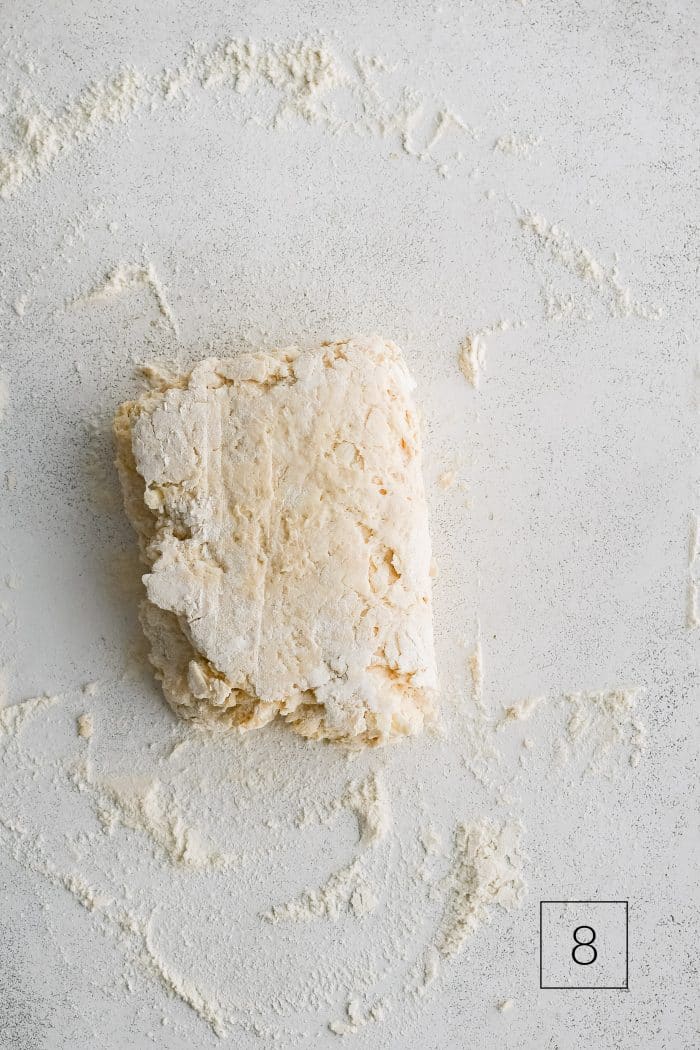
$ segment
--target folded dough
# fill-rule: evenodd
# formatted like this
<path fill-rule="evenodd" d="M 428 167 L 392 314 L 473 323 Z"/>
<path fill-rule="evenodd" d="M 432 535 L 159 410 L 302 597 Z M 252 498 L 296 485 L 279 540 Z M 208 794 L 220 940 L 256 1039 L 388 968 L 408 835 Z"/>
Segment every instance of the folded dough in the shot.
<path fill-rule="evenodd" d="M 188 374 L 165 380 L 135 401 L 122 404 L 116 416 L 117 461 L 128 515 L 138 534 L 148 571 L 141 620 L 151 646 L 151 659 L 170 705 L 183 717 L 222 722 L 247 731 L 279 717 L 304 737 L 373 746 L 396 736 L 415 733 L 434 718 L 436 679 L 432 632 L 430 581 L 431 553 L 421 468 L 419 427 L 411 394 L 414 385 L 397 345 L 374 337 L 324 345 L 309 352 L 294 348 L 201 362 Z"/>

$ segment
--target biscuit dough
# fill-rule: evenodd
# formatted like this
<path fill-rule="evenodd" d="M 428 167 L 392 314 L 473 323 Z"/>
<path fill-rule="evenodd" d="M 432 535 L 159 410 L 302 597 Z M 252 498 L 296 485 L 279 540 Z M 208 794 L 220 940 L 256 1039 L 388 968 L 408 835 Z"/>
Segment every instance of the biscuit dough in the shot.
<path fill-rule="evenodd" d="M 434 718 L 436 683 L 432 628 L 428 518 L 422 479 L 419 426 L 411 394 L 414 384 L 397 346 L 376 337 L 325 345 L 307 352 L 296 348 L 202 361 L 188 374 L 161 381 L 157 387 L 119 408 L 115 420 L 117 460 L 127 512 L 138 534 L 148 571 L 141 620 L 151 646 L 151 659 L 170 705 L 183 717 L 222 722 L 247 731 L 279 717 L 304 737 L 366 745 L 417 732 Z"/>

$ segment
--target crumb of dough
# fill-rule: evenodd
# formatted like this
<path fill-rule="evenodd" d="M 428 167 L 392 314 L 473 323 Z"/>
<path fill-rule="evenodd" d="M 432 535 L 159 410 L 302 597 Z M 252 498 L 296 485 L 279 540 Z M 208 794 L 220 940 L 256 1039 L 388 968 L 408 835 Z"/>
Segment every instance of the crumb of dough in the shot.
<path fill-rule="evenodd" d="M 511 705 L 505 708 L 503 714 L 499 727 L 502 728 L 507 724 L 511 722 L 528 720 L 537 708 L 545 699 L 542 695 L 524 700 L 517 704 Z"/>
<path fill-rule="evenodd" d="M 475 704 L 479 709 L 483 708 L 483 659 L 481 641 L 478 639 L 475 647 L 469 657 L 468 662 L 472 686 L 472 698 Z"/>
<path fill-rule="evenodd" d="M 456 476 L 454 469 L 449 471 L 446 471 L 440 474 L 438 478 L 438 485 L 444 490 L 449 489 L 454 483 Z"/>
<path fill-rule="evenodd" d="M 513 999 L 505 999 L 497 1004 L 497 1008 L 501 1014 L 505 1013 L 509 1011 L 513 1008 L 514 1004 Z"/>
<path fill-rule="evenodd" d="M 487 345 L 486 341 L 489 336 L 497 335 L 527 327 L 527 321 L 513 321 L 506 318 L 466 335 L 459 347 L 458 356 L 458 365 L 463 375 L 474 389 L 478 389 L 484 365 Z"/>
<path fill-rule="evenodd" d="M 91 681 L 83 684 L 82 691 L 84 695 L 92 697 L 96 695 L 99 687 L 99 683 L 95 681 Z"/>
<path fill-rule="evenodd" d="M 84 739 L 90 740 L 93 735 L 94 727 L 93 716 L 89 713 L 82 713 L 77 719 L 77 731 L 79 736 Z"/>
<path fill-rule="evenodd" d="M 233 726 L 242 731 L 260 727 L 279 717 L 301 736 L 356 745 L 375 745 L 418 732 L 434 722 L 437 681 L 433 649 L 430 575 L 431 557 L 417 415 L 412 396 L 413 382 L 397 345 L 372 337 L 330 344 L 306 352 L 293 348 L 200 363 L 191 371 L 121 407 L 116 416 L 117 461 L 128 515 L 138 534 L 148 571 L 141 620 L 151 646 L 151 659 L 169 702 L 182 717 Z"/>
<path fill-rule="evenodd" d="M 459 349 L 458 360 L 459 366 L 464 376 L 473 388 L 477 389 L 479 386 L 481 371 L 484 363 L 485 345 L 483 334 L 478 332 L 466 336 Z"/>

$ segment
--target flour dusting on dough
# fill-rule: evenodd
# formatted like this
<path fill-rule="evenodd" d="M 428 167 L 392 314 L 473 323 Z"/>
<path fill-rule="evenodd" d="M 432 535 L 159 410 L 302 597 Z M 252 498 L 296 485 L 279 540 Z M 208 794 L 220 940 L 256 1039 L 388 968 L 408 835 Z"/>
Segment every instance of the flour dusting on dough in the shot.
<path fill-rule="evenodd" d="M 421 463 L 421 435 L 412 393 L 415 384 L 395 343 L 374 336 L 355 338 L 304 351 L 296 347 L 203 361 L 163 390 L 155 389 L 121 406 L 116 415 L 117 462 L 127 513 L 138 535 L 148 572 L 140 620 L 151 645 L 150 657 L 169 703 L 184 718 L 247 732 L 280 720 L 301 736 L 359 747 L 381 745 L 396 737 L 417 734 L 435 722 L 437 693 L 432 624 L 428 518 Z M 235 506 L 238 528 L 222 525 Z"/>

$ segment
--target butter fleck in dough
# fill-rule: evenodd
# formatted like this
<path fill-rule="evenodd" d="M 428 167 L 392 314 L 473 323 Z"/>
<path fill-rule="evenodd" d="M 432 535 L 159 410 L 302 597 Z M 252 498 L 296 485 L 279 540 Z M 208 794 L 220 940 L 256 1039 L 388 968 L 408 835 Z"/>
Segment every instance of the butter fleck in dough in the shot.
<path fill-rule="evenodd" d="M 412 398 L 413 383 L 397 345 L 373 337 L 326 345 L 307 352 L 296 348 L 203 361 L 187 375 L 163 379 L 136 401 L 123 404 L 116 414 L 117 461 L 127 509 L 149 569 L 140 618 L 151 645 L 151 659 L 169 702 L 184 718 L 226 723 L 246 731 L 280 717 L 303 737 L 370 746 L 416 732 L 434 720 L 437 683 L 433 648 L 430 579 L 431 553 L 421 465 L 419 426 Z"/>

